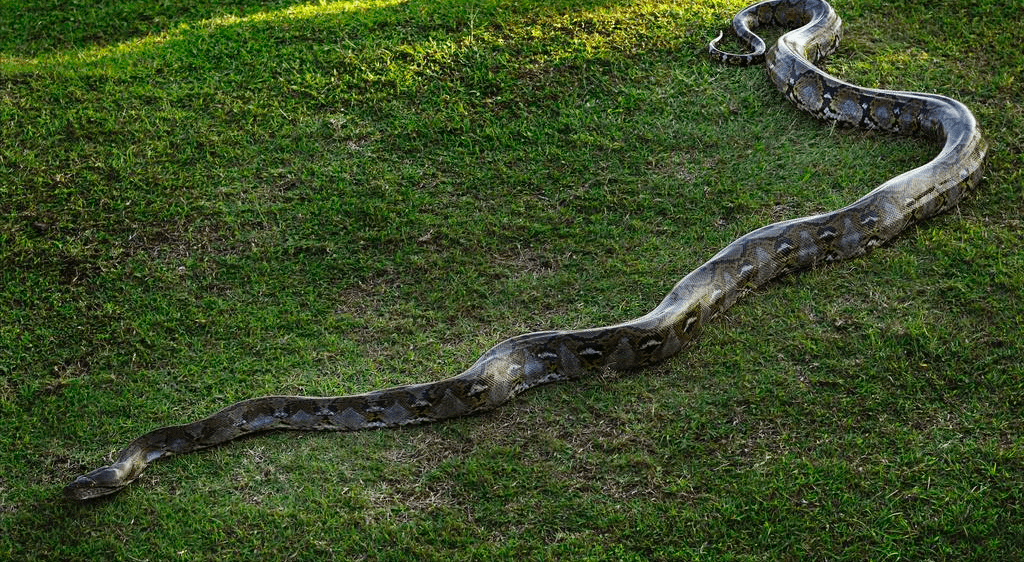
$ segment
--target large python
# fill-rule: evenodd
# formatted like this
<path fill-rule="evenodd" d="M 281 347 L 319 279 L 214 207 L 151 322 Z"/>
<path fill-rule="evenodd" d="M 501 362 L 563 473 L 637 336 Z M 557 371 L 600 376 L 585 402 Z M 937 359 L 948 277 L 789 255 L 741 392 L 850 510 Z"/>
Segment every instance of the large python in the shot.
<path fill-rule="evenodd" d="M 241 401 L 195 423 L 159 428 L 136 439 L 118 454 L 115 462 L 78 477 L 65 488 L 65 496 L 81 501 L 113 493 L 131 483 L 153 460 L 220 444 L 243 435 L 270 430 L 358 430 L 429 422 L 491 410 L 531 387 L 605 369 L 629 370 L 657 363 L 676 354 L 698 335 L 704 326 L 737 300 L 743 291 L 758 287 L 783 273 L 820 263 L 856 257 L 893 238 L 910 224 L 949 209 L 981 179 L 987 148 L 973 114 L 960 102 L 940 95 L 870 89 L 848 84 L 816 68 L 814 64 L 838 48 L 842 22 L 831 6 L 822 0 L 768 0 L 743 9 L 732 21 L 736 34 L 752 51 L 747 54 L 729 54 L 715 47 L 722 34 L 708 45 L 711 58 L 720 62 L 744 65 L 765 61 L 772 81 L 797 107 L 827 121 L 864 128 L 931 137 L 944 144 L 938 155 L 925 165 L 892 178 L 848 206 L 832 212 L 772 224 L 743 235 L 677 283 L 657 307 L 640 318 L 612 326 L 572 331 L 546 331 L 515 336 L 494 346 L 463 373 L 447 379 L 340 397 L 268 396 Z M 784 34 L 766 54 L 764 41 L 751 30 L 763 25 L 799 28 Z"/>

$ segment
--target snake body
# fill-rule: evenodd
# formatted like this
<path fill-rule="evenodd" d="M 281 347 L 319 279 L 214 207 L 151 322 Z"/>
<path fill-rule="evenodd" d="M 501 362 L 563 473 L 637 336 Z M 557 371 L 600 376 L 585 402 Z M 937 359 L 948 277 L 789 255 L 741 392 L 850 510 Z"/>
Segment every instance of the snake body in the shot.
<path fill-rule="evenodd" d="M 739 38 L 750 46 L 751 54 L 724 53 L 715 46 L 721 35 L 708 46 L 711 59 L 741 66 L 765 61 L 772 81 L 797 107 L 827 121 L 864 128 L 931 137 L 942 143 L 942 150 L 927 164 L 892 178 L 848 206 L 828 213 L 771 224 L 740 237 L 678 282 L 657 307 L 644 316 L 618 325 L 572 331 L 548 331 L 519 335 L 497 344 L 460 375 L 438 381 L 394 387 L 361 394 L 337 397 L 270 396 L 240 401 L 200 421 L 160 428 L 139 437 L 118 453 L 116 461 L 75 479 L 65 489 L 65 496 L 79 501 L 114 493 L 135 480 L 148 464 L 160 458 L 217 445 L 243 435 L 270 430 L 359 430 L 430 422 L 492 410 L 529 388 L 602 370 L 630 370 L 658 363 L 676 354 L 697 336 L 704 326 L 736 301 L 743 291 L 753 289 L 786 272 L 859 256 L 891 239 L 914 222 L 947 210 L 981 180 L 987 147 L 972 113 L 961 102 L 939 95 L 869 89 L 849 84 L 820 71 L 814 64 L 838 48 L 842 22 L 830 5 L 821 0 L 771 0 L 750 6 L 735 16 L 732 26 Z M 764 42 L 751 30 L 762 25 L 800 27 L 781 36 L 775 47 L 766 53 Z"/>

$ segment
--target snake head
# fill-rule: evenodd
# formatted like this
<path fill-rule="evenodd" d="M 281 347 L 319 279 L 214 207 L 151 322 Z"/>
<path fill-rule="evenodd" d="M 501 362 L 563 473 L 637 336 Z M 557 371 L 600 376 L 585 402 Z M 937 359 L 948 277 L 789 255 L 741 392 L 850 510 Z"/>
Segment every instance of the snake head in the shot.
<path fill-rule="evenodd" d="M 81 501 L 88 500 L 116 493 L 131 482 L 125 478 L 126 471 L 120 462 L 114 465 L 105 466 L 78 477 L 64 488 L 63 492 L 66 498 Z"/>

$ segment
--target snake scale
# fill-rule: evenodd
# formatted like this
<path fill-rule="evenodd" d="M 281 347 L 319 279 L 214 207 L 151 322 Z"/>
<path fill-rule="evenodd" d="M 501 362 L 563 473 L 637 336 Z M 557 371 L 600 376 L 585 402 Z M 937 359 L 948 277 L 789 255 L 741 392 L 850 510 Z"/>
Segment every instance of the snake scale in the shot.
<path fill-rule="evenodd" d="M 394 387 L 361 394 L 337 397 L 267 396 L 240 401 L 200 421 L 156 429 L 134 440 L 118 454 L 115 462 L 78 477 L 64 489 L 66 497 L 82 500 L 108 495 L 126 487 L 154 460 L 217 445 L 243 435 L 270 430 L 359 430 L 429 422 L 491 410 L 531 387 L 606 369 L 630 370 L 658 363 L 678 353 L 713 319 L 736 301 L 743 291 L 753 289 L 786 272 L 861 255 L 891 239 L 914 222 L 947 210 L 981 180 L 987 147 L 972 113 L 960 102 L 940 95 L 870 89 L 849 84 L 820 71 L 814 64 L 836 50 L 841 36 L 841 20 L 831 6 L 822 0 L 770 0 L 747 7 L 732 20 L 735 33 L 752 51 L 747 54 L 729 54 L 715 47 L 722 34 L 708 45 L 712 60 L 741 65 L 765 62 L 772 81 L 797 107 L 829 122 L 933 138 L 943 145 L 938 155 L 922 166 L 892 178 L 848 206 L 832 212 L 775 223 L 743 235 L 679 281 L 657 307 L 640 318 L 612 326 L 572 331 L 548 331 L 518 335 L 497 344 L 460 375 L 438 381 Z M 780 36 L 775 47 L 766 52 L 764 41 L 751 30 L 763 25 L 797 28 Z"/>

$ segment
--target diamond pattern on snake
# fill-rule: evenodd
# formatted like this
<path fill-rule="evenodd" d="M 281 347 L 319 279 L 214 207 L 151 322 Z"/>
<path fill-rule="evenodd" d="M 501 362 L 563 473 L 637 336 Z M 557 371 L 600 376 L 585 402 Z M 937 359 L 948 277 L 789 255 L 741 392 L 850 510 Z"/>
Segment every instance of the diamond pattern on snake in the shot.
<path fill-rule="evenodd" d="M 355 395 L 335 397 L 268 396 L 241 401 L 198 421 L 155 429 L 133 441 L 117 454 L 116 461 L 79 477 L 64 488 L 67 498 L 86 500 L 115 493 L 136 479 L 152 461 L 217 445 L 247 434 L 271 430 L 360 430 L 431 422 L 491 410 L 535 386 L 604 370 L 631 370 L 659 363 L 683 350 L 710 320 L 734 303 L 743 291 L 761 286 L 784 273 L 826 262 L 855 258 L 892 239 L 911 224 L 950 209 L 981 180 L 988 146 L 971 111 L 959 101 L 941 95 L 871 89 L 849 84 L 820 70 L 815 64 L 839 48 L 842 20 L 824 0 L 770 0 L 743 9 L 733 20 L 733 30 L 751 52 L 743 54 L 726 53 L 717 47 L 721 34 L 707 48 L 714 61 L 738 65 L 764 64 L 773 83 L 796 107 L 830 123 L 929 137 L 942 146 L 937 155 L 924 165 L 893 177 L 846 207 L 830 212 L 767 225 L 740 237 L 677 283 L 657 307 L 642 317 L 616 325 L 583 330 L 538 332 L 516 336 L 497 344 L 461 374 L 439 381 L 394 387 Z M 767 25 L 790 28 L 770 50 L 753 30 Z"/>

